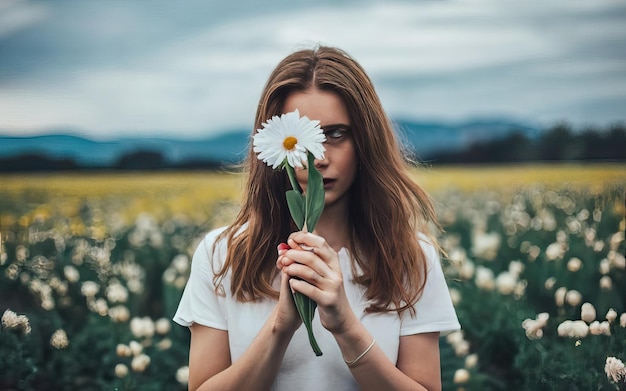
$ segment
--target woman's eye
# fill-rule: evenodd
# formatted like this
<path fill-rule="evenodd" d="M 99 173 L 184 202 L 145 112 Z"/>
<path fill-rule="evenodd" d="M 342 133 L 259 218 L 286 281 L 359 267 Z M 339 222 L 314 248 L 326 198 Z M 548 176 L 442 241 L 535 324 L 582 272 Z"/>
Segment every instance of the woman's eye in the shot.
<path fill-rule="evenodd" d="M 345 131 L 341 129 L 334 129 L 329 131 L 325 134 L 327 138 L 332 138 L 337 139 L 335 138 L 340 138 L 344 135 Z"/>
<path fill-rule="evenodd" d="M 349 131 L 348 129 L 342 128 L 332 128 L 325 131 L 324 130 L 324 134 L 326 137 L 326 142 L 329 143 L 338 143 L 344 140 Z"/>

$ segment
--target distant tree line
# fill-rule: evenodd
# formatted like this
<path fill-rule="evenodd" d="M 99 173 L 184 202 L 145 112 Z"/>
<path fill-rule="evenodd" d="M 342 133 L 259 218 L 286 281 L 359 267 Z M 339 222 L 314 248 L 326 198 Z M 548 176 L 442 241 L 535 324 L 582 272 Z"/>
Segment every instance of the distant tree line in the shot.
<path fill-rule="evenodd" d="M 61 171 L 90 170 L 102 171 L 129 170 L 141 171 L 146 170 L 198 170 L 202 169 L 209 170 L 215 170 L 223 167 L 226 163 L 208 159 L 191 159 L 175 163 L 169 162 L 159 151 L 143 150 L 139 150 L 123 154 L 113 165 L 82 165 L 70 158 L 55 158 L 39 154 L 25 154 L 10 158 L 0 158 L 0 172 Z"/>
<path fill-rule="evenodd" d="M 424 156 L 417 156 L 422 160 L 434 165 L 439 164 L 486 164 L 542 161 L 547 162 L 570 161 L 609 161 L 626 162 L 626 127 L 624 123 L 618 123 L 603 129 L 589 128 L 575 131 L 568 123 L 559 123 L 541 133 L 538 138 L 531 138 L 519 132 L 515 131 L 502 138 L 472 143 L 462 150 L 454 151 L 444 150 Z M 70 158 L 57 158 L 31 153 L 9 158 L 0 158 L 0 172 L 59 171 L 86 170 L 195 170 L 199 169 L 212 170 L 222 168 L 230 163 L 199 158 L 174 163 L 167 160 L 161 152 L 149 150 L 139 150 L 123 154 L 113 165 L 85 166 Z"/>
<path fill-rule="evenodd" d="M 618 123 L 611 125 L 604 129 L 588 128 L 576 131 L 568 123 L 559 123 L 541 133 L 538 138 L 531 138 L 519 132 L 513 132 L 504 138 L 472 143 L 462 150 L 458 151 L 439 151 L 423 158 L 431 164 L 444 163 L 450 164 L 471 163 L 499 163 L 541 161 L 547 162 L 568 161 L 626 161 L 626 127 L 624 123 Z"/>

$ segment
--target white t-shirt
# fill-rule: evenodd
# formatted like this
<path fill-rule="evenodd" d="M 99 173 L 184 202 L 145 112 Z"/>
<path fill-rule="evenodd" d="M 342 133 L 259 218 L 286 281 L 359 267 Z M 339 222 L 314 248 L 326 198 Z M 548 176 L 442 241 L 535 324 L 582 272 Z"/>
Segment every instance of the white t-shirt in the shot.
<path fill-rule="evenodd" d="M 220 269 L 226 254 L 225 239 L 219 243 L 213 257 L 211 253 L 216 236 L 224 229 L 209 232 L 197 248 L 193 257 L 190 276 L 173 320 L 182 326 L 189 326 L 193 323 L 228 331 L 230 351 L 232 362 L 237 361 L 247 349 L 266 321 L 276 304 L 276 300 L 266 299 L 255 302 L 239 302 L 231 295 L 230 274 L 226 275 L 217 295 L 213 281 L 214 272 Z M 396 312 L 367 314 L 363 311 L 369 306 L 364 296 L 366 288 L 353 282 L 350 256 L 345 248 L 338 253 L 344 280 L 344 288 L 351 307 L 362 323 L 391 361 L 396 363 L 400 336 L 429 332 L 448 332 L 460 328 L 441 267 L 438 254 L 429 242 L 420 241 L 428 260 L 428 274 L 426 286 L 421 297 L 415 306 L 416 316 L 412 317 L 407 309 L 400 318 Z M 321 324 L 316 312 L 313 322 L 314 334 L 323 355 L 316 357 L 310 346 L 306 330 L 303 325 L 296 331 L 287 349 L 279 372 L 271 390 L 355 390 L 359 389 L 343 359 L 335 339 Z M 211 353 L 207 351 L 207 360 L 211 360 Z M 278 277 L 274 287 L 279 288 Z"/>

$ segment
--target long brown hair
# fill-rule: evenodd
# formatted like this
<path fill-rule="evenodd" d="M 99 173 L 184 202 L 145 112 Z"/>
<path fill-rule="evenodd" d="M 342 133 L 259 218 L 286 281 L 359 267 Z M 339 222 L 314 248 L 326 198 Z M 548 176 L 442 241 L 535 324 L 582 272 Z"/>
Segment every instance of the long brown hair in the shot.
<path fill-rule="evenodd" d="M 257 110 L 254 129 L 258 129 L 272 116 L 281 114 L 286 97 L 293 91 L 304 91 L 311 87 L 336 93 L 346 105 L 350 118 L 356 152 L 360 166 L 355 180 L 350 190 L 349 217 L 351 222 L 350 247 L 353 258 L 363 272 L 355 276 L 355 281 L 366 287 L 366 296 L 370 301 L 369 312 L 403 311 L 411 308 L 423 291 L 426 282 L 427 264 L 425 255 L 417 239 L 417 231 L 427 235 L 429 222 L 437 226 L 433 205 L 425 191 L 410 178 L 408 160 L 402 151 L 392 127 L 369 78 L 361 66 L 343 51 L 330 47 L 318 47 L 314 49 L 297 51 L 283 59 L 272 72 L 264 88 Z M 278 293 L 271 285 L 277 273 L 275 265 L 277 254 L 276 246 L 297 229 L 291 220 L 284 194 L 290 187 L 286 172 L 272 169 L 258 159 L 250 146 L 245 166 L 248 177 L 241 209 L 235 220 L 217 239 L 228 239 L 229 249 L 223 268 L 215 275 L 216 285 L 230 269 L 232 294 L 240 301 L 258 300 L 264 297 L 278 298 Z"/>

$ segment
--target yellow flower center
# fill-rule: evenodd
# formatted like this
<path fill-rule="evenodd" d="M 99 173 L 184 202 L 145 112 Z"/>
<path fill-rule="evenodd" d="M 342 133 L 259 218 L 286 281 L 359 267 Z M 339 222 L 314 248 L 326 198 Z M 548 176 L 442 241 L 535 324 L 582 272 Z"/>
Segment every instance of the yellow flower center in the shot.
<path fill-rule="evenodd" d="M 298 141 L 297 138 L 296 138 L 292 136 L 289 136 L 285 138 L 283 142 L 283 145 L 285 149 L 290 151 L 294 150 L 296 145 Z"/>

